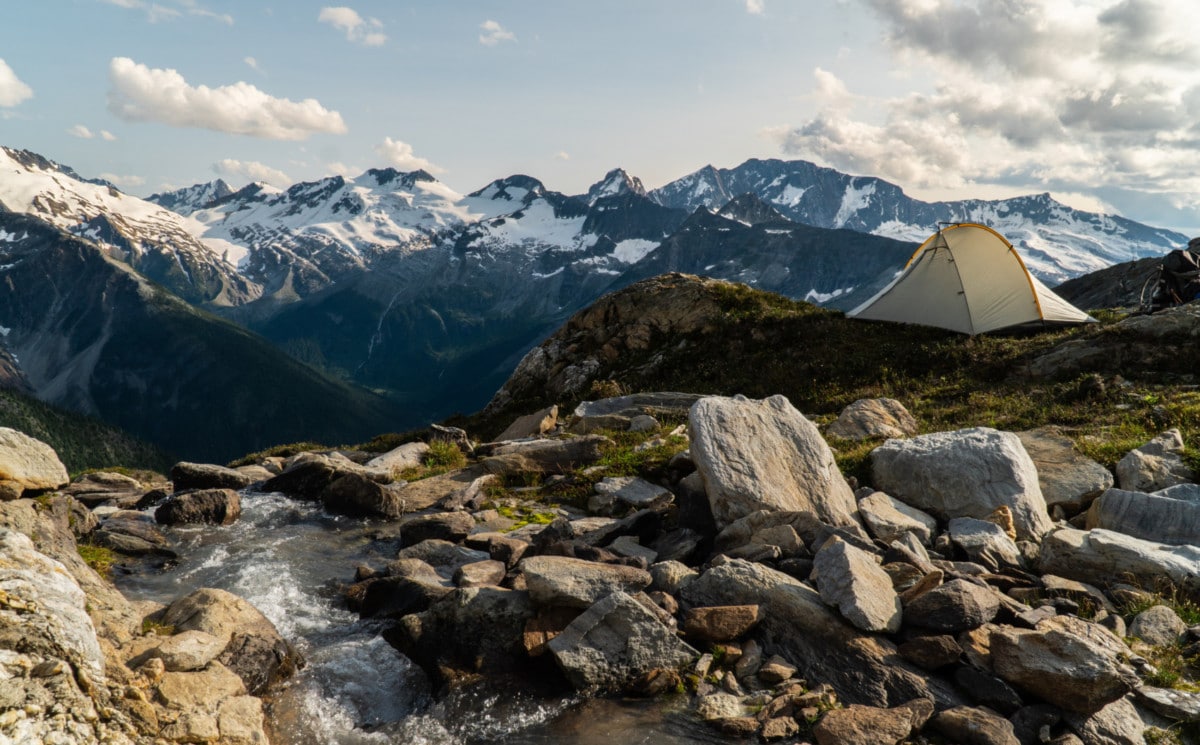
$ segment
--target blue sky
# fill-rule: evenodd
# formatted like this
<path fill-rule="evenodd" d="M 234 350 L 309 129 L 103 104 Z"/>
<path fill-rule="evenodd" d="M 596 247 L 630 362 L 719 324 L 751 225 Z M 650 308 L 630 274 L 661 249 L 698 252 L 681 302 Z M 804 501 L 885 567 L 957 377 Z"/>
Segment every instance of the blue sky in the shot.
<path fill-rule="evenodd" d="M 464 194 L 511 173 L 527 173 L 566 193 L 580 193 L 612 167 L 622 166 L 653 188 L 705 165 L 733 166 L 750 157 L 803 158 L 853 173 L 885 177 L 921 198 L 1000 197 L 1047 190 L 1074 206 L 1114 211 L 1148 223 L 1189 230 L 1200 223 L 1200 47 L 1190 36 L 1200 18 L 1192 0 L 682 0 L 361 1 L 342 6 L 306 1 L 132 0 L 9 0 L 0 36 L 0 144 L 33 150 L 141 195 L 223 176 L 235 186 L 253 179 L 282 184 L 382 166 L 424 167 Z"/>

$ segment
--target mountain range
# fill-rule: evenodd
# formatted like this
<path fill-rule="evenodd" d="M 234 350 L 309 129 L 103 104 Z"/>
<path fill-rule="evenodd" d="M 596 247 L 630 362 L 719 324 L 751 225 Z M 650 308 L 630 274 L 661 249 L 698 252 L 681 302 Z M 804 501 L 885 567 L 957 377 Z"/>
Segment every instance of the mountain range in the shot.
<path fill-rule="evenodd" d="M 581 195 L 565 195 L 524 174 L 502 178 L 464 196 L 423 171 L 372 169 L 353 179 L 337 176 L 280 189 L 256 183 L 236 191 L 220 180 L 140 200 L 28 151 L 0 149 L 0 276 L 11 292 L 0 303 L 0 329 L 30 388 L 42 399 L 100 417 L 189 456 L 216 458 L 270 444 L 266 436 L 334 439 L 407 428 L 484 404 L 525 352 L 575 312 L 603 294 L 665 271 L 682 271 L 729 279 L 834 307 L 848 308 L 886 284 L 939 221 L 977 220 L 993 225 L 1011 239 L 1036 275 L 1051 284 L 1121 261 L 1162 254 L 1187 238 L 1121 218 L 1076 211 L 1043 195 L 998 201 L 920 202 L 882 179 L 851 176 L 801 161 L 752 160 L 732 169 L 705 168 L 656 190 L 616 168 Z M 231 439 L 220 432 L 286 412 L 291 423 Z"/>

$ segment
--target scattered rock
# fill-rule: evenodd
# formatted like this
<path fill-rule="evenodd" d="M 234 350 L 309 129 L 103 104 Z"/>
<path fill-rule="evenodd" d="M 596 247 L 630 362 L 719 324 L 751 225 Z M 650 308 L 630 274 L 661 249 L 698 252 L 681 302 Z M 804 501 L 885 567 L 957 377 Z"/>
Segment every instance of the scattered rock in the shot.
<path fill-rule="evenodd" d="M 969 560 L 981 564 L 994 572 L 1002 567 L 1019 567 L 1022 563 L 1020 552 L 1013 540 L 1009 537 L 1001 527 L 990 521 L 971 518 L 956 518 L 949 521 L 948 532 L 951 542 L 966 554 Z"/>
<path fill-rule="evenodd" d="M 842 615 L 856 627 L 864 631 L 894 633 L 900 629 L 902 608 L 900 600 L 893 589 L 890 577 L 879 565 L 873 556 L 835 537 L 823 546 L 816 554 L 814 561 L 821 598 L 827 603 L 837 608 Z"/>
<path fill-rule="evenodd" d="M 563 556 L 536 556 L 523 559 L 519 567 L 524 576 L 531 599 L 539 605 L 587 608 L 602 598 L 614 592 L 637 593 L 650 585 L 651 577 L 648 572 L 633 567 L 598 563 Z"/>
<path fill-rule="evenodd" d="M 952 635 L 934 635 L 916 637 L 899 645 L 898 652 L 903 658 L 912 662 L 925 670 L 935 670 L 949 665 L 958 663 L 962 655 L 962 649 Z"/>
<path fill-rule="evenodd" d="M 963 579 L 955 579 L 918 596 L 904 609 L 904 620 L 908 625 L 951 633 L 972 629 L 992 620 L 999 609 L 999 601 L 993 591 L 988 588 Z"/>
<path fill-rule="evenodd" d="M 558 406 L 554 405 L 534 413 L 519 417 L 495 439 L 499 442 L 508 441 L 531 437 L 540 437 L 554 429 L 558 420 Z"/>
<path fill-rule="evenodd" d="M 858 508 L 865 524 L 875 538 L 886 543 L 890 543 L 907 533 L 913 533 L 921 544 L 929 544 L 937 530 L 937 521 L 925 512 L 909 506 L 881 492 L 873 492 L 858 501 Z"/>
<path fill-rule="evenodd" d="M 1068 514 L 1075 514 L 1085 507 L 1089 501 L 1114 485 L 1113 476 L 1109 469 L 1079 453 L 1071 440 L 1061 435 L 1060 430 L 1053 427 L 1045 427 L 1017 433 L 1024 447 L 1036 466 L 1039 484 L 1048 509 L 1059 506 L 1065 509 Z"/>
<path fill-rule="evenodd" d="M 465 539 L 475 527 L 475 522 L 470 514 L 463 512 L 442 512 L 410 516 L 400 522 L 400 535 L 404 546 L 410 546 L 431 539 L 442 540 L 456 543 Z"/>
<path fill-rule="evenodd" d="M 1170 607 L 1163 605 L 1156 605 L 1136 615 L 1129 627 L 1129 635 L 1140 639 L 1152 645 L 1161 646 L 1172 646 L 1178 644 L 1183 638 L 1187 630 L 1187 625 Z"/>
<path fill-rule="evenodd" d="M 970 707 L 957 707 L 937 713 L 931 720 L 931 727 L 959 745 L 1020 745 L 1014 733 L 1013 725 L 1006 719 L 984 708 Z"/>
<path fill-rule="evenodd" d="M 220 489 L 228 489 L 237 490 L 242 489 L 254 483 L 254 479 L 236 470 L 218 465 L 183 462 L 179 462 L 173 466 L 169 475 L 176 492 L 191 490 Z"/>
<path fill-rule="evenodd" d="M 828 435 L 849 440 L 863 440 L 873 438 L 903 438 L 918 434 L 918 423 L 899 401 L 888 398 L 859 399 L 843 409 L 839 416 L 826 430 Z"/>
<path fill-rule="evenodd" d="M 561 439 L 543 439 L 505 443 L 495 448 L 492 453 L 497 456 L 510 455 L 519 455 L 529 463 L 528 470 L 539 470 L 545 473 L 566 473 L 578 467 L 592 464 L 601 457 L 604 446 L 613 444 L 609 438 L 599 435 L 585 435 Z"/>
<path fill-rule="evenodd" d="M 1101 647 L 1090 640 L 1060 629 L 1028 630 L 1007 627 L 992 629 L 989 638 L 990 656 L 994 672 L 1005 681 L 1070 711 L 1087 715 L 1095 712 L 1129 692 L 1138 682 L 1132 671 L 1121 665 Z"/>
<path fill-rule="evenodd" d="M 694 403 L 689 415 L 689 431 L 692 457 L 703 480 L 717 527 L 723 527 L 757 510 L 809 511 L 832 525 L 858 525 L 857 508 L 850 488 L 838 469 L 832 453 L 815 426 L 801 414 L 781 395 L 758 401 L 743 398 L 708 397 Z"/>
<path fill-rule="evenodd" d="M 876 487 L 906 503 L 927 511 L 944 521 L 957 517 L 985 518 L 1000 505 L 1011 508 L 1018 537 L 1025 540 L 1037 540 L 1053 527 L 1038 482 L 1036 468 L 1016 435 L 986 427 L 924 435 L 907 440 L 890 440 L 871 452 L 872 475 Z"/>
<path fill-rule="evenodd" d="M 1200 503 L 1186 500 L 1110 488 L 1092 503 L 1087 513 L 1086 529 L 1098 528 L 1111 530 L 1138 538 L 1173 545 L 1200 545 Z"/>
<path fill-rule="evenodd" d="M 356 472 L 349 472 L 338 476 L 321 491 L 321 502 L 331 512 L 355 516 L 397 518 L 404 514 L 408 506 L 405 499 L 408 491 L 400 484 L 380 483 L 367 474 Z"/>
<path fill-rule="evenodd" d="M 428 444 L 419 441 L 403 444 L 370 460 L 365 464 L 367 468 L 386 471 L 396 474 L 408 469 L 421 467 L 429 450 Z"/>
<path fill-rule="evenodd" d="M 506 571 L 505 564 L 499 561 L 488 560 L 464 565 L 455 572 L 454 581 L 458 587 L 470 587 L 497 586 L 505 579 Z"/>
<path fill-rule="evenodd" d="M 1108 586 L 1132 580 L 1150 588 L 1165 577 L 1183 592 L 1200 598 L 1200 548 L 1193 546 L 1175 546 L 1143 540 L 1112 531 L 1100 529 L 1085 531 L 1063 528 L 1045 537 L 1041 546 L 1040 571 L 1102 586 Z"/>
<path fill-rule="evenodd" d="M 1142 705 L 1160 715 L 1172 720 L 1182 722 L 1195 722 L 1200 721 L 1200 693 L 1173 689 L 1167 689 L 1148 686 L 1143 686 L 1136 690 L 1136 700 Z"/>
<path fill-rule="evenodd" d="M 912 709 L 905 707 L 897 707 L 889 709 L 853 704 L 844 708 L 828 711 L 812 729 L 818 745 L 896 745 L 909 737 L 914 728 L 914 715 Z"/>
<path fill-rule="evenodd" d="M 692 608 L 684 612 L 680 626 L 685 635 L 698 641 L 719 642 L 730 641 L 741 637 L 756 625 L 760 619 L 760 610 L 758 605 L 740 605 L 736 606 L 713 606 Z"/>
<path fill-rule="evenodd" d="M 176 556 L 172 542 L 163 532 L 158 529 L 154 518 L 147 514 L 128 510 L 121 510 L 107 515 L 93 534 L 93 540 L 96 544 L 130 556 L 156 555 L 170 557 Z"/>
<path fill-rule="evenodd" d="M 673 501 L 674 497 L 673 493 L 664 487 L 656 485 L 637 477 L 607 477 L 594 486 L 597 493 L 609 496 L 615 500 L 637 509 L 657 509 L 665 507 Z"/>

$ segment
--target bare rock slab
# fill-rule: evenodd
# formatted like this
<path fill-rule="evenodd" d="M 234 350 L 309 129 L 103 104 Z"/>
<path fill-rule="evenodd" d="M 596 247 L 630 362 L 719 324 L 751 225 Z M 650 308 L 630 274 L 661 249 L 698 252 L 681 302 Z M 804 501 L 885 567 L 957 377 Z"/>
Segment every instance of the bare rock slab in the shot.
<path fill-rule="evenodd" d="M 989 645 L 993 671 L 1003 680 L 1072 712 L 1088 715 L 1125 696 L 1138 682 L 1136 675 L 1102 647 L 1079 635 L 1057 628 L 1027 630 L 998 626 L 989 633 Z"/>
<path fill-rule="evenodd" d="M 1116 531 L 1137 538 L 1175 545 L 1191 545 L 1200 544 L 1200 502 L 1117 489 L 1109 489 L 1093 502 L 1087 513 L 1086 524 L 1087 529 L 1100 528 Z"/>
<path fill-rule="evenodd" d="M 518 566 L 524 575 L 528 591 L 533 602 L 537 605 L 588 608 L 602 598 L 615 592 L 636 593 L 642 591 L 651 584 L 652 579 L 649 573 L 635 567 L 591 562 L 570 557 L 554 556 L 536 556 L 523 559 Z"/>
<path fill-rule="evenodd" d="M 813 561 L 822 600 L 839 610 L 842 616 L 862 631 L 894 633 L 899 630 L 902 618 L 902 607 L 888 574 L 881 568 L 872 555 L 837 538 L 833 538 L 818 551 Z"/>
<path fill-rule="evenodd" d="M 1015 434 L 981 427 L 925 435 L 906 440 L 890 440 L 871 452 L 872 473 L 876 487 L 904 502 L 946 520 L 958 517 L 985 518 L 1000 506 L 1006 506 L 1011 510 L 1019 539 L 1036 540 L 1053 528 L 1041 490 L 1035 465 Z"/>
<path fill-rule="evenodd" d="M 603 598 L 569 624 L 563 632 L 548 642 L 547 647 L 570 682 L 579 690 L 588 691 L 606 690 L 622 691 L 639 677 L 655 670 L 678 670 L 692 663 L 700 654 L 683 642 L 648 609 L 626 593 L 618 591 Z"/>
<path fill-rule="evenodd" d="M 1200 547 L 1187 545 L 1176 546 L 1136 538 L 1112 531 L 1100 529 L 1086 531 L 1064 528 L 1049 535 L 1043 542 L 1040 555 L 1040 569 L 1043 574 L 1053 574 L 1104 587 L 1132 579 L 1148 587 L 1165 577 L 1187 594 L 1200 598 Z"/>
<path fill-rule="evenodd" d="M 1076 513 L 1087 505 L 1089 501 L 1113 486 L 1114 478 L 1109 469 L 1079 453 L 1070 439 L 1064 436 L 1053 426 L 1016 433 L 1037 468 L 1038 479 L 1047 507 L 1061 506 L 1070 514 Z"/>
<path fill-rule="evenodd" d="M 1117 482 L 1121 489 L 1131 491 L 1150 492 L 1176 485 L 1196 481 L 1196 474 L 1183 462 L 1184 443 L 1180 429 L 1171 429 L 1159 435 L 1141 447 L 1126 454 L 1116 465 Z"/>
<path fill-rule="evenodd" d="M 833 454 L 814 424 L 797 411 L 785 397 L 776 395 L 760 401 L 739 397 L 707 397 L 695 402 L 689 413 L 690 452 L 704 483 L 713 516 L 721 528 L 757 510 L 809 511 L 832 525 L 858 526 L 857 508 L 852 491 L 836 465 Z"/>
<path fill-rule="evenodd" d="M 9 482 L 10 488 L 0 491 L 19 497 L 23 491 L 40 491 L 56 489 L 66 485 L 69 479 L 66 469 L 53 449 L 45 443 L 16 430 L 0 426 L 0 482 Z"/>

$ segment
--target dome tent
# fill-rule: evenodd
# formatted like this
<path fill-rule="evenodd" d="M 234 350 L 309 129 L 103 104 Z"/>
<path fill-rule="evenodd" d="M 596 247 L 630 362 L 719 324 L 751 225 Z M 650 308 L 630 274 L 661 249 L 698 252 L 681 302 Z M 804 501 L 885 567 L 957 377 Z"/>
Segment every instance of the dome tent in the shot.
<path fill-rule="evenodd" d="M 889 285 L 863 304 L 847 313 L 849 317 L 933 326 L 973 335 L 1022 325 L 1041 324 L 1055 325 L 1095 322 L 1092 318 L 1057 295 L 1029 273 L 1014 247 L 997 232 L 986 226 L 973 223 L 956 223 L 943 226 L 919 247 L 900 274 Z"/>

